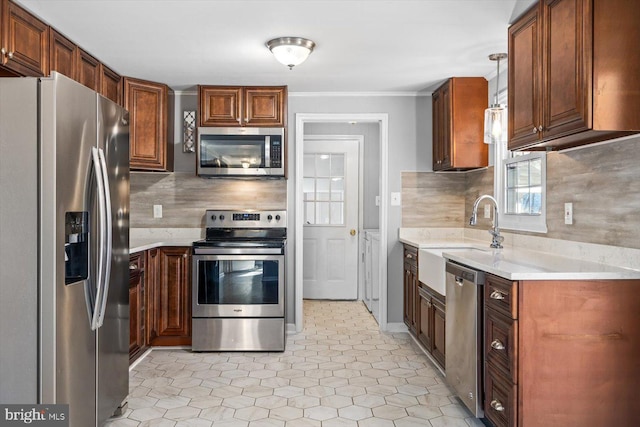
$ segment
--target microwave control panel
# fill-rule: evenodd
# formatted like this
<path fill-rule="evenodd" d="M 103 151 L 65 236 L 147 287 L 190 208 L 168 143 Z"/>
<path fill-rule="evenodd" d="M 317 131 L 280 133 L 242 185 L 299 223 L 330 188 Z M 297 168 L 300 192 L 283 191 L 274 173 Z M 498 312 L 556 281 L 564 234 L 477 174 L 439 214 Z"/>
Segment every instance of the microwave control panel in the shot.
<path fill-rule="evenodd" d="M 273 138 L 271 142 L 271 148 L 270 146 L 271 156 L 271 168 L 278 168 L 282 167 L 282 141 L 278 138 Z"/>

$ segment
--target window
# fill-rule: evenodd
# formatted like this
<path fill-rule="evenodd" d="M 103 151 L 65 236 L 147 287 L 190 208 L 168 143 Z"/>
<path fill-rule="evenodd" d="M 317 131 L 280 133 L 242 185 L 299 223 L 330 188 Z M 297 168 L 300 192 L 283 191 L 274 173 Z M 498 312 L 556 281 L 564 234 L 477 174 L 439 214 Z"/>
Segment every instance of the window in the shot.
<path fill-rule="evenodd" d="M 494 191 L 500 207 L 499 222 L 501 228 L 513 230 L 543 233 L 547 233 L 546 220 L 546 152 L 511 152 L 504 146 L 495 145 L 493 150 L 494 156 Z M 506 89 L 499 93 L 499 103 L 506 105 L 507 92 Z"/>
<path fill-rule="evenodd" d="M 303 184 L 305 225 L 344 225 L 345 215 L 344 211 L 345 207 L 344 198 L 345 189 L 344 185 L 345 159 L 345 154 L 316 154 L 304 154 L 304 179 Z"/>

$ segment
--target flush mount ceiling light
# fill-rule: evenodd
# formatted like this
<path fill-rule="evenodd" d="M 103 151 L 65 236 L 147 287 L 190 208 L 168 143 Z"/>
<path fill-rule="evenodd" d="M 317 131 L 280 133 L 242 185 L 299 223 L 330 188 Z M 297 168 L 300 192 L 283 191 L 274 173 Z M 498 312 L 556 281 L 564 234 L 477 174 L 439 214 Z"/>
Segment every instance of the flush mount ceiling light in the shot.
<path fill-rule="evenodd" d="M 489 59 L 493 61 L 497 61 L 497 67 L 496 90 L 494 101 L 485 111 L 484 132 L 484 144 L 491 144 L 502 143 L 506 142 L 507 134 L 507 110 L 505 106 L 498 103 L 498 98 L 500 70 L 500 60 L 507 58 L 507 53 L 497 53 L 489 55 Z"/>
<path fill-rule="evenodd" d="M 315 43 L 313 41 L 299 37 L 278 37 L 267 42 L 266 45 L 279 62 L 287 66 L 291 69 L 295 66 L 300 64 L 306 60 L 315 47 Z"/>

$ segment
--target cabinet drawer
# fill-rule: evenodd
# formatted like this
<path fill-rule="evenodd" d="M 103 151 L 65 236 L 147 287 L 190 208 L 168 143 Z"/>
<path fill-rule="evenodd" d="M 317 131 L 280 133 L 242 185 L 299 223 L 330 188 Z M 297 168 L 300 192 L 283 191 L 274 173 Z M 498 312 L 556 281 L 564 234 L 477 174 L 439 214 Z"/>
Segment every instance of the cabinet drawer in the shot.
<path fill-rule="evenodd" d="M 406 245 L 404 245 L 404 260 L 405 264 L 410 265 L 416 268 L 417 270 L 418 260 L 418 249 L 412 246 Z"/>
<path fill-rule="evenodd" d="M 485 313 L 485 354 L 487 358 L 487 362 L 492 364 L 501 370 L 508 380 L 512 382 L 517 382 L 517 363 L 518 357 L 517 334 L 517 320 L 512 319 L 492 309 L 488 308 Z"/>
<path fill-rule="evenodd" d="M 145 265 L 145 261 L 144 252 L 140 252 L 130 255 L 129 269 L 130 277 L 141 273 L 144 269 Z"/>
<path fill-rule="evenodd" d="M 513 383 L 502 376 L 493 367 L 490 362 L 487 366 L 487 374 L 485 380 L 485 394 L 484 409 L 485 417 L 496 427 L 515 427 L 517 419 L 517 392 L 516 387 Z"/>
<path fill-rule="evenodd" d="M 515 282 L 492 275 L 486 275 L 485 286 L 485 295 L 484 295 L 486 307 L 494 309 L 513 319 L 517 319 L 517 282 Z"/>

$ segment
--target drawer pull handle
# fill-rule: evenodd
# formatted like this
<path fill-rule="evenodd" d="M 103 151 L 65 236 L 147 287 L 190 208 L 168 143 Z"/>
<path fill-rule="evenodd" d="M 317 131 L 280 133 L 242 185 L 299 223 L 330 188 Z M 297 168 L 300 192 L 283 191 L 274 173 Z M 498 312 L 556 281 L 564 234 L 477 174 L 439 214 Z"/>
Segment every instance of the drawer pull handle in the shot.
<path fill-rule="evenodd" d="M 412 254 L 407 254 L 406 257 L 408 259 L 413 259 L 413 258 Z"/>
<path fill-rule="evenodd" d="M 129 270 L 135 270 L 137 269 L 137 265 L 134 263 L 133 263 L 129 265 Z"/>
<path fill-rule="evenodd" d="M 490 298 L 492 299 L 499 300 L 503 300 L 505 299 L 505 295 L 502 293 L 498 291 L 494 291 L 490 294 Z"/>
<path fill-rule="evenodd" d="M 491 346 L 493 349 L 500 350 L 504 350 L 505 348 L 504 344 L 500 341 L 500 340 L 496 339 L 495 340 L 491 342 Z"/>
<path fill-rule="evenodd" d="M 505 410 L 505 408 L 500 401 L 499 401 L 495 399 L 493 400 L 492 400 L 490 404 L 493 409 L 499 412 L 504 412 Z"/>

